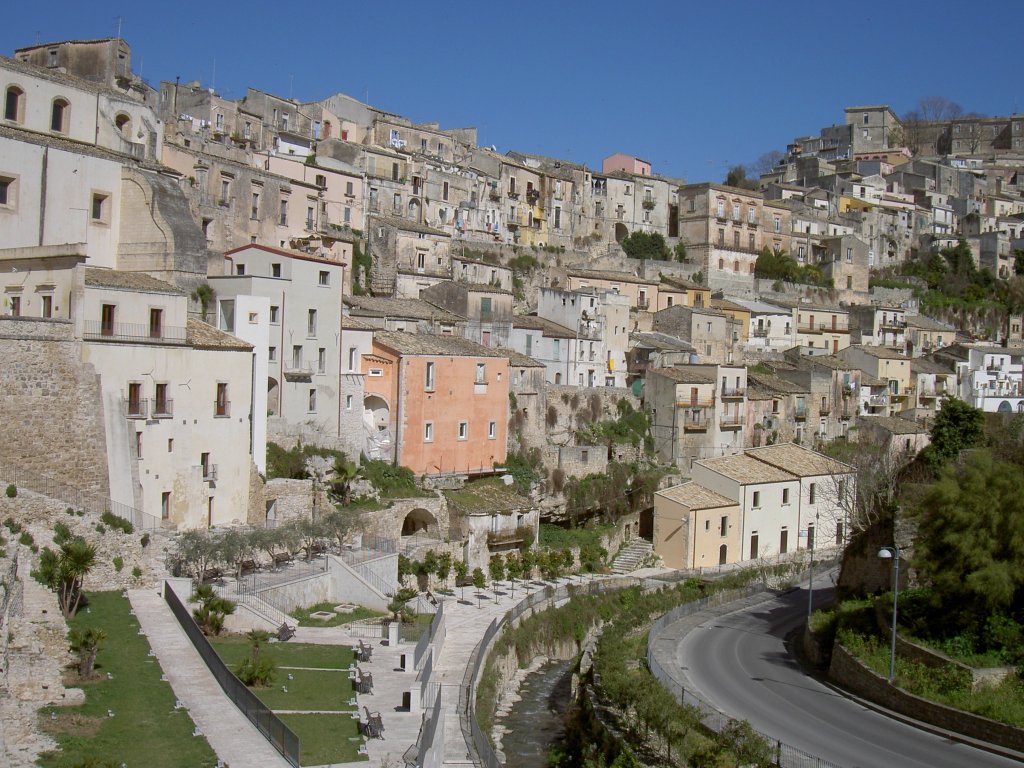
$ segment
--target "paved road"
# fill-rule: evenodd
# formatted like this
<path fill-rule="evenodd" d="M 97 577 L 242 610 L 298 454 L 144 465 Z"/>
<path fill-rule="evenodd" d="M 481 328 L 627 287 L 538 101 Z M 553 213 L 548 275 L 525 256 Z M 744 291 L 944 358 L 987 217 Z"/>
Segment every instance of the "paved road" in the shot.
<path fill-rule="evenodd" d="M 848 768 L 875 768 L 894 766 L 913 768 L 984 768 L 999 766 L 1019 766 L 1018 762 L 934 735 L 880 714 L 842 696 L 802 672 L 784 645 L 784 637 L 804 620 L 808 595 L 804 588 L 730 614 L 711 618 L 683 636 L 665 661 L 677 667 L 703 697 L 731 716 L 747 719 L 757 729 L 812 754 Z M 826 590 L 815 590 L 816 604 L 826 600 Z"/>

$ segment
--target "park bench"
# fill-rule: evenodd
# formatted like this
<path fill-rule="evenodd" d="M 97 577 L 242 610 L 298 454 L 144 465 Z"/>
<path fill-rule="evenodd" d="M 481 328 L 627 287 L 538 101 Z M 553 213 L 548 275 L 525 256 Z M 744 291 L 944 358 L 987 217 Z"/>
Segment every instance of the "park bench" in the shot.
<path fill-rule="evenodd" d="M 202 574 L 201 580 L 204 584 L 209 581 L 218 580 L 223 577 L 223 570 L 218 567 L 207 568 Z"/>
<path fill-rule="evenodd" d="M 278 553 L 273 556 L 274 567 L 279 566 L 285 564 L 291 563 L 294 559 L 292 554 L 287 552 L 282 553 Z"/>
<path fill-rule="evenodd" d="M 372 653 L 373 649 L 371 645 L 363 643 L 362 639 L 358 639 L 358 646 L 355 650 L 358 661 L 363 662 L 370 662 L 372 658 Z"/>
<path fill-rule="evenodd" d="M 277 629 L 277 639 L 282 642 L 284 642 L 292 638 L 295 634 L 295 628 L 290 626 L 286 623 L 284 623 Z"/>
<path fill-rule="evenodd" d="M 371 738 L 377 738 L 384 739 L 383 735 L 384 729 L 381 716 L 379 712 L 370 712 L 364 704 L 364 710 L 366 717 L 366 725 L 365 734 Z"/>

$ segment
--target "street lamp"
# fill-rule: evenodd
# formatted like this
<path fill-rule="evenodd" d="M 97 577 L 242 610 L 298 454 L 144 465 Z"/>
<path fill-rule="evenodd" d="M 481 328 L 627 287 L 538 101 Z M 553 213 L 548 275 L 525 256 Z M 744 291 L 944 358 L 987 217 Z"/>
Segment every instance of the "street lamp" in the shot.
<path fill-rule="evenodd" d="M 814 555 L 815 535 L 817 532 L 817 524 L 821 513 L 815 513 L 815 523 L 808 525 L 807 535 L 810 552 L 808 594 L 808 609 L 807 618 L 809 627 L 812 614 L 813 600 L 813 577 Z"/>
<path fill-rule="evenodd" d="M 898 606 L 898 591 L 900 548 L 894 545 L 882 547 L 878 553 L 878 557 L 884 560 L 893 559 L 893 578 L 892 582 L 893 594 L 893 603 L 891 636 L 889 683 L 894 684 Z"/>

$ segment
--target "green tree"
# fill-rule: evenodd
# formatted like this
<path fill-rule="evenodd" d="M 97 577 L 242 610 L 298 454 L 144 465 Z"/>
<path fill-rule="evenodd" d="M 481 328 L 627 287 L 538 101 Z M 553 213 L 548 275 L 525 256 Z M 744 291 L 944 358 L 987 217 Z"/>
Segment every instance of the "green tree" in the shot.
<path fill-rule="evenodd" d="M 472 571 L 472 582 L 474 587 L 477 591 L 478 603 L 478 607 L 480 607 L 480 601 L 482 600 L 481 591 L 486 587 L 486 578 L 483 571 L 478 567 Z"/>
<path fill-rule="evenodd" d="M 343 456 L 337 456 L 334 462 L 327 483 L 327 493 L 332 502 L 344 506 L 350 505 L 351 500 L 351 488 L 353 483 L 359 475 L 360 467 Z"/>
<path fill-rule="evenodd" d="M 85 680 L 92 678 L 94 673 L 94 667 L 100 644 L 107 638 L 106 633 L 101 629 L 94 627 L 86 627 L 84 628 L 73 628 L 69 633 L 70 650 L 78 654 L 79 659 L 78 666 L 79 677 Z"/>
<path fill-rule="evenodd" d="M 964 625 L 996 611 L 1017 611 L 1024 608 L 1024 478 L 1018 466 L 995 459 L 987 449 L 971 453 L 962 465 L 946 464 L 938 480 L 930 486 L 917 511 L 918 534 L 913 563 L 921 580 L 931 587 L 934 601 L 947 608 L 949 625 Z"/>
<path fill-rule="evenodd" d="M 461 599 L 464 601 L 464 591 L 467 580 L 468 570 L 468 566 L 464 560 L 456 560 L 454 563 L 454 567 L 456 578 L 456 582 L 462 589 Z"/>
<path fill-rule="evenodd" d="M 235 673 L 244 684 L 255 687 L 264 687 L 273 682 L 277 666 L 273 658 L 261 654 L 263 645 L 270 639 L 270 633 L 255 629 L 249 631 L 246 636 L 250 647 L 250 654 L 240 662 L 235 669 Z"/>
<path fill-rule="evenodd" d="M 652 232 L 634 231 L 624 238 L 621 245 L 628 257 L 643 260 L 660 260 L 665 261 L 670 260 L 672 255 L 661 233 Z"/>
<path fill-rule="evenodd" d="M 195 301 L 199 302 L 201 308 L 202 318 L 205 322 L 207 320 L 208 310 L 213 301 L 215 294 L 214 290 L 209 284 L 204 282 L 195 287 L 191 294 L 191 298 Z"/>
<path fill-rule="evenodd" d="M 746 167 L 741 164 L 730 168 L 724 181 L 724 185 L 742 189 L 757 190 L 758 183 L 755 179 L 748 179 Z"/>
<path fill-rule="evenodd" d="M 501 581 L 505 578 L 505 565 L 504 558 L 499 554 L 492 557 L 489 562 L 489 570 L 492 583 L 492 589 L 496 589 L 496 582 Z"/>
<path fill-rule="evenodd" d="M 436 562 L 435 572 L 439 580 L 442 584 L 446 583 L 452 571 L 453 559 L 451 553 L 446 551 L 439 555 Z"/>
<path fill-rule="evenodd" d="M 1014 274 L 1018 276 L 1024 275 L 1024 250 L 1020 249 L 1014 249 L 1013 253 L 1014 257 Z"/>
<path fill-rule="evenodd" d="M 205 635 L 219 635 L 223 628 L 224 623 L 227 616 L 234 613 L 236 607 L 235 603 L 218 595 L 210 585 L 198 585 L 191 601 L 199 604 L 193 611 L 193 617 Z"/>
<path fill-rule="evenodd" d="M 937 413 L 930 433 L 931 443 L 923 453 L 925 460 L 933 464 L 940 464 L 957 457 L 962 450 L 972 448 L 980 444 L 984 437 L 984 415 L 982 411 L 959 399 L 950 398 L 943 401 L 942 407 Z"/>
<path fill-rule="evenodd" d="M 85 577 L 98 561 L 96 547 L 78 536 L 61 544 L 57 552 L 44 547 L 40 555 L 39 565 L 36 571 L 37 579 L 56 592 L 63 615 L 68 619 L 75 616 L 79 607 L 82 595 L 82 585 Z"/>

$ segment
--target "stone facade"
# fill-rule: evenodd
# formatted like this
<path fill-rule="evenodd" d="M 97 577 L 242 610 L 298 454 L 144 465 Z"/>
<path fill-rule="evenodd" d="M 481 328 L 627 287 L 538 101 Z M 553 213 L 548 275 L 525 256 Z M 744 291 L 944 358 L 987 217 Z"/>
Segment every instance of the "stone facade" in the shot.
<path fill-rule="evenodd" d="M 0 368 L 0 423 L 4 424 L 5 438 L 0 445 L 0 463 L 9 463 L 20 470 L 55 479 L 84 491 L 109 496 L 103 406 L 98 377 L 93 366 L 81 361 L 81 343 L 74 340 L 72 324 L 65 321 L 2 317 L 0 321 L 0 358 L 5 362 Z"/>

